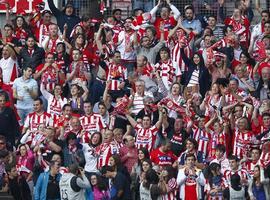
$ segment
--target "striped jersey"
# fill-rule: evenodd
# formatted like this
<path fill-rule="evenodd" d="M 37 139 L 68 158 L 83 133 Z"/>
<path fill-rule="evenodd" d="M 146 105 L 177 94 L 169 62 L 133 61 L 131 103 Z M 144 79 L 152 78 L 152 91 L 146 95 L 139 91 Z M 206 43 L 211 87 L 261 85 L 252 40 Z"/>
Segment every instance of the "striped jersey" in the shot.
<path fill-rule="evenodd" d="M 93 114 L 89 115 L 90 116 L 85 115 L 81 117 L 80 116 L 80 121 L 84 131 L 89 132 L 91 134 L 95 132 L 100 132 L 101 130 L 106 128 L 106 125 L 103 120 L 101 115 L 96 113 L 91 113 Z"/>
<path fill-rule="evenodd" d="M 33 113 L 28 114 L 25 121 L 24 126 L 24 128 L 28 128 L 31 131 L 36 131 L 40 125 L 48 126 L 50 122 L 51 116 L 49 113 L 45 112 L 39 114 L 35 112 L 31 112 Z"/>
<path fill-rule="evenodd" d="M 135 128 L 136 134 L 136 139 L 135 144 L 137 148 L 138 149 L 143 148 L 141 147 L 147 148 L 149 152 L 152 150 L 153 146 L 155 143 L 156 138 L 158 130 L 159 129 L 155 126 L 153 126 L 151 127 L 146 129 L 141 126 L 142 125 L 137 124 L 134 128 Z"/>

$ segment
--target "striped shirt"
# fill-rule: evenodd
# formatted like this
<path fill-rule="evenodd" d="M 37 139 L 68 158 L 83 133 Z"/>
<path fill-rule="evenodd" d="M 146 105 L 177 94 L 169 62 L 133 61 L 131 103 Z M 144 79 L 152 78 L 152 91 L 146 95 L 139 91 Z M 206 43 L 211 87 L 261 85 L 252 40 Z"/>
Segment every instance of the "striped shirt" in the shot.
<path fill-rule="evenodd" d="M 108 69 L 108 71 L 107 80 L 111 80 L 111 84 L 109 86 L 109 90 L 121 90 L 117 87 L 119 87 L 119 85 L 127 79 L 127 68 L 121 65 L 116 65 L 112 63 L 110 63 Z"/>
<path fill-rule="evenodd" d="M 144 95 L 142 96 L 137 93 L 135 93 L 134 98 L 131 96 L 130 98 L 132 99 L 133 98 L 132 111 L 131 110 L 132 114 L 133 114 L 137 115 L 139 112 L 140 111 L 143 109 L 144 109 L 144 105 L 143 100 L 145 96 L 148 96 L 153 97 L 153 94 L 149 92 L 144 92 Z"/>
<path fill-rule="evenodd" d="M 247 143 L 250 142 L 252 137 L 252 133 L 250 131 L 240 132 L 240 131 L 236 129 L 234 132 L 234 140 L 233 151 L 233 155 L 234 155 L 241 159 L 245 155 L 246 155 L 250 147 L 251 146 Z"/>
<path fill-rule="evenodd" d="M 199 69 L 195 70 L 194 70 L 192 74 L 189 82 L 187 86 L 188 87 L 190 87 L 194 86 L 199 85 Z"/>
<path fill-rule="evenodd" d="M 104 166 L 109 164 L 109 159 L 112 155 L 117 154 L 119 154 L 119 150 L 117 144 L 115 142 L 112 142 L 108 143 L 104 143 L 100 145 L 97 149 L 97 154 L 99 155 L 98 162 L 98 169 L 99 169 Z"/>
<path fill-rule="evenodd" d="M 248 179 L 246 180 L 250 179 L 250 175 L 248 174 L 247 170 L 240 168 L 242 169 L 238 169 L 238 170 L 233 172 L 233 171 L 229 169 L 224 172 L 224 176 L 226 181 L 225 184 L 226 187 L 230 185 L 230 179 L 232 175 L 237 174 L 241 177 L 241 181 L 243 179 Z"/>
<path fill-rule="evenodd" d="M 91 134 L 95 132 L 100 132 L 101 130 L 106 128 L 106 126 L 103 120 L 101 115 L 96 113 L 92 113 L 92 114 L 88 116 L 84 115 L 85 116 L 80 117 L 80 121 L 84 131 L 89 132 Z"/>
<path fill-rule="evenodd" d="M 49 113 L 45 112 L 44 112 L 40 114 L 35 113 L 37 112 L 33 112 L 29 114 L 28 114 L 25 121 L 24 126 L 24 128 L 27 128 L 31 131 L 35 131 L 39 129 L 37 128 L 41 125 L 43 125 L 48 126 L 51 118 L 51 115 Z"/>
<path fill-rule="evenodd" d="M 203 130 L 197 127 L 196 127 L 192 129 L 193 133 L 192 138 L 194 138 L 198 143 L 198 151 L 204 153 L 202 154 L 207 155 L 208 146 L 210 138 L 209 132 L 208 134 L 205 130 Z"/>
<path fill-rule="evenodd" d="M 148 128 L 146 129 L 141 126 L 142 125 L 137 124 L 134 128 L 136 132 L 136 137 L 135 146 L 139 149 L 143 147 L 148 149 L 148 150 L 150 153 L 152 149 L 154 144 L 155 144 L 156 136 L 157 136 L 158 128 L 155 126 L 150 127 L 152 128 Z"/>
<path fill-rule="evenodd" d="M 160 62 L 155 65 L 156 71 L 158 71 L 159 74 L 167 90 L 170 90 L 171 84 L 174 82 L 175 78 L 180 76 L 181 75 L 181 71 L 177 70 L 178 69 L 173 66 L 172 60 L 168 60 L 167 62 Z"/>
<path fill-rule="evenodd" d="M 174 47 L 172 48 L 171 55 L 172 60 L 174 68 L 175 68 L 182 73 L 186 71 L 187 71 L 188 67 L 185 63 L 182 58 L 181 52 L 180 50 L 181 48 L 179 43 L 176 43 Z M 185 46 L 184 51 L 187 56 L 187 57 L 191 57 L 192 52 L 190 48 Z"/>

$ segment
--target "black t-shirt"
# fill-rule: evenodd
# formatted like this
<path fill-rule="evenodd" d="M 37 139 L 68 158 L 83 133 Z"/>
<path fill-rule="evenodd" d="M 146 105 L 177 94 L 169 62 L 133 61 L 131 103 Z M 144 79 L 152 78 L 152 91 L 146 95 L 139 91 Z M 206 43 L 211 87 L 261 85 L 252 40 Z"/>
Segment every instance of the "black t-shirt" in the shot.
<path fill-rule="evenodd" d="M 54 176 L 49 175 L 49 177 L 47 189 L 47 195 L 46 193 L 47 199 L 60 199 L 60 193 L 59 182 L 57 180 L 57 176 L 53 177 Z"/>

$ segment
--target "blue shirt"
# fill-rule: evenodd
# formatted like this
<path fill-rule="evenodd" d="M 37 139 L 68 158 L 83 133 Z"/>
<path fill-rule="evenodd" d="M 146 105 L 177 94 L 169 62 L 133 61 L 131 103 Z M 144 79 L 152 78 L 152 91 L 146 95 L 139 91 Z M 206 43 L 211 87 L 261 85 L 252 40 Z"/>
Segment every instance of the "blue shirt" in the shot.
<path fill-rule="evenodd" d="M 33 107 L 33 103 L 34 101 L 27 89 L 28 88 L 29 90 L 38 91 L 38 86 L 37 81 L 32 78 L 25 80 L 24 81 L 23 77 L 18 77 L 20 78 L 16 78 L 13 85 L 13 89 L 16 89 L 17 94 L 19 97 L 23 97 L 23 100 L 17 100 L 17 108 L 20 109 L 32 109 Z"/>
<path fill-rule="evenodd" d="M 187 29 L 191 29 L 190 28 L 195 31 L 199 34 L 201 33 L 202 29 L 201 22 L 199 20 L 195 19 L 191 21 L 185 20 L 182 22 L 183 27 Z"/>

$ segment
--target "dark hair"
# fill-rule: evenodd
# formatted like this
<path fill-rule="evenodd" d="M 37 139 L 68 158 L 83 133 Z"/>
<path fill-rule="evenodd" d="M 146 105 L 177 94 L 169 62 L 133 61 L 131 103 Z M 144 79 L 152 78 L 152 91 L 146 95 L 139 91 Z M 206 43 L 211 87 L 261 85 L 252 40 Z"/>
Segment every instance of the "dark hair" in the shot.
<path fill-rule="evenodd" d="M 150 159 L 150 155 L 148 149 L 144 147 L 141 148 L 137 150 L 139 151 L 137 152 L 142 151 L 145 157 L 143 160 L 146 159 Z M 137 162 L 139 163 L 140 166 L 141 164 L 141 162 Z"/>
<path fill-rule="evenodd" d="M 163 51 L 167 52 L 167 53 L 170 59 L 170 49 L 167 47 L 162 47 L 159 52 L 160 53 Z"/>
<path fill-rule="evenodd" d="M 99 132 L 95 132 L 91 135 L 90 142 L 93 147 L 99 146 L 102 142 L 102 134 Z M 92 140 L 94 136 L 94 135 L 98 134 L 100 137 L 100 141 L 95 145 L 92 144 Z"/>
<path fill-rule="evenodd" d="M 42 106 L 43 104 L 43 100 L 42 99 L 38 97 L 39 98 L 34 99 L 34 101 L 39 101 Z"/>
<path fill-rule="evenodd" d="M 205 67 L 204 60 L 201 54 L 197 52 L 195 52 L 192 57 L 192 60 L 191 61 L 194 66 L 196 66 L 196 65 L 193 60 L 194 56 L 197 55 L 199 57 L 200 61 L 198 65 L 200 67 Z"/>
<path fill-rule="evenodd" d="M 186 145 L 188 141 L 192 143 L 193 144 L 195 149 L 198 149 L 198 142 L 193 138 L 187 138 L 185 141 L 185 145 Z"/>
<path fill-rule="evenodd" d="M 254 149 L 255 150 L 259 151 L 259 155 L 260 153 L 261 155 L 262 151 L 260 148 L 256 147 L 252 147 L 250 150 L 251 153 Z"/>
<path fill-rule="evenodd" d="M 266 116 L 270 117 L 270 113 L 265 112 L 262 114 L 262 118 Z"/>
<path fill-rule="evenodd" d="M 91 18 L 87 15 L 83 15 L 81 18 L 82 23 L 83 22 L 86 22 L 90 20 Z"/>
<path fill-rule="evenodd" d="M 10 24 L 6 24 L 5 23 L 4 28 L 8 27 L 6 28 L 12 28 L 10 29 L 14 30 L 13 26 Z"/>
<path fill-rule="evenodd" d="M 0 135 L 0 140 L 4 142 L 5 144 L 6 142 L 6 137 L 2 135 Z"/>
<path fill-rule="evenodd" d="M 232 30 L 233 30 L 233 26 L 231 25 L 226 25 L 225 27 L 224 25 L 223 31 L 223 35 L 226 35 L 227 31 L 228 27 L 229 28 Z"/>
<path fill-rule="evenodd" d="M 84 35 L 85 34 L 79 33 L 74 35 L 74 39 L 72 41 L 72 46 L 75 47 L 76 39 L 80 36 L 84 37 L 83 38 L 83 42 L 82 46 L 84 46 L 86 42 L 86 36 Z"/>
<path fill-rule="evenodd" d="M 185 159 L 186 160 L 188 159 L 186 158 L 193 157 L 196 162 L 196 156 L 192 153 L 188 153 L 190 154 L 186 154 Z"/>
<path fill-rule="evenodd" d="M 105 103 L 103 102 L 105 101 L 101 101 L 98 103 L 98 107 L 100 106 L 104 106 L 107 110 L 107 107 Z"/>
<path fill-rule="evenodd" d="M 261 15 L 264 13 L 268 14 L 268 17 L 270 17 L 270 11 L 268 10 L 262 10 L 261 13 Z"/>
<path fill-rule="evenodd" d="M 217 144 L 216 146 L 216 150 L 218 150 L 223 153 L 225 153 L 226 149 L 226 147 L 222 144 Z"/>
<path fill-rule="evenodd" d="M 5 149 L 1 150 L 0 151 L 0 159 L 4 158 L 9 155 L 9 151 Z"/>
<path fill-rule="evenodd" d="M 149 189 L 151 184 L 158 184 L 159 180 L 159 178 L 155 170 L 151 169 L 150 169 L 146 172 L 145 177 L 145 181 L 143 182 L 143 186 L 148 189 Z"/>
<path fill-rule="evenodd" d="M 215 19 L 217 22 L 217 17 L 214 15 L 209 15 L 208 18 L 209 20 L 210 17 Z"/>
<path fill-rule="evenodd" d="M 69 141 L 69 140 L 73 139 L 77 139 L 77 137 L 75 133 L 74 132 L 71 132 L 67 135 L 66 140 L 67 144 Z"/>
<path fill-rule="evenodd" d="M 87 103 L 91 105 L 92 107 L 92 103 L 88 100 L 87 100 L 83 102 L 83 104 L 87 104 Z"/>
<path fill-rule="evenodd" d="M 155 35 L 156 37 L 156 32 L 157 34 L 155 27 L 151 26 L 148 27 L 144 30 L 148 30 L 148 29 L 152 31 L 154 37 Z"/>
<path fill-rule="evenodd" d="M 9 163 L 5 165 L 5 171 L 7 172 L 11 172 L 12 169 L 17 167 L 16 166 L 14 163 Z"/>
<path fill-rule="evenodd" d="M 43 10 L 42 15 L 43 16 L 48 13 L 48 14 L 52 15 L 52 12 L 49 10 Z"/>
<path fill-rule="evenodd" d="M 122 10 L 118 8 L 117 8 L 112 11 L 112 15 L 113 15 L 118 11 L 120 11 L 122 14 Z"/>
<path fill-rule="evenodd" d="M 208 179 L 210 185 L 212 188 L 214 173 L 213 175 L 212 171 L 218 172 L 216 171 L 221 169 L 221 165 L 217 163 L 214 162 L 210 164 L 205 170 L 205 178 Z M 220 176 L 222 175 L 217 175 Z"/>
<path fill-rule="evenodd" d="M 234 155 L 230 155 L 228 158 L 228 160 L 235 160 L 237 163 L 239 161 L 238 157 Z"/>
<path fill-rule="evenodd" d="M 117 50 L 116 49 L 113 53 L 113 56 L 115 56 L 115 54 L 120 54 L 121 56 L 121 52 Z"/>
<path fill-rule="evenodd" d="M 143 162 L 147 162 L 150 166 L 151 169 L 153 165 L 152 166 L 152 161 L 150 159 L 146 158 L 142 160 L 142 164 Z"/>
<path fill-rule="evenodd" d="M 96 184 L 97 188 L 101 191 L 104 191 L 108 189 L 108 187 L 106 183 L 102 178 L 102 177 L 96 174 L 93 174 L 89 177 L 90 179 L 89 183 L 90 182 L 91 184 L 91 177 L 96 176 L 97 180 L 97 186 Z M 92 183 L 91 185 L 93 186 Z"/>
<path fill-rule="evenodd" d="M 23 71 L 26 71 L 28 69 L 34 70 L 33 69 L 31 66 L 24 66 L 23 69 Z"/>
<path fill-rule="evenodd" d="M 191 9 L 193 12 L 194 14 L 194 9 L 192 5 L 189 5 L 185 7 L 184 10 L 185 11 L 189 9 Z"/>
<path fill-rule="evenodd" d="M 165 146 L 169 144 L 171 144 L 171 140 L 167 138 L 166 137 L 163 141 L 162 139 L 160 143 L 162 143 L 159 145 L 164 146 Z"/>
<path fill-rule="evenodd" d="M 71 105 L 70 104 L 66 104 L 62 107 L 62 111 L 63 111 L 67 108 L 65 107 L 71 107 Z"/>
<path fill-rule="evenodd" d="M 112 166 L 105 165 L 107 166 L 103 166 L 100 170 L 100 173 L 103 175 L 107 173 L 107 171 L 112 172 L 116 171 L 115 170 Z"/>
<path fill-rule="evenodd" d="M 238 191 L 239 191 L 239 190 L 241 187 L 241 181 L 240 183 L 241 179 L 240 176 L 236 173 L 232 175 L 230 179 L 231 185 L 232 188 Z"/>

